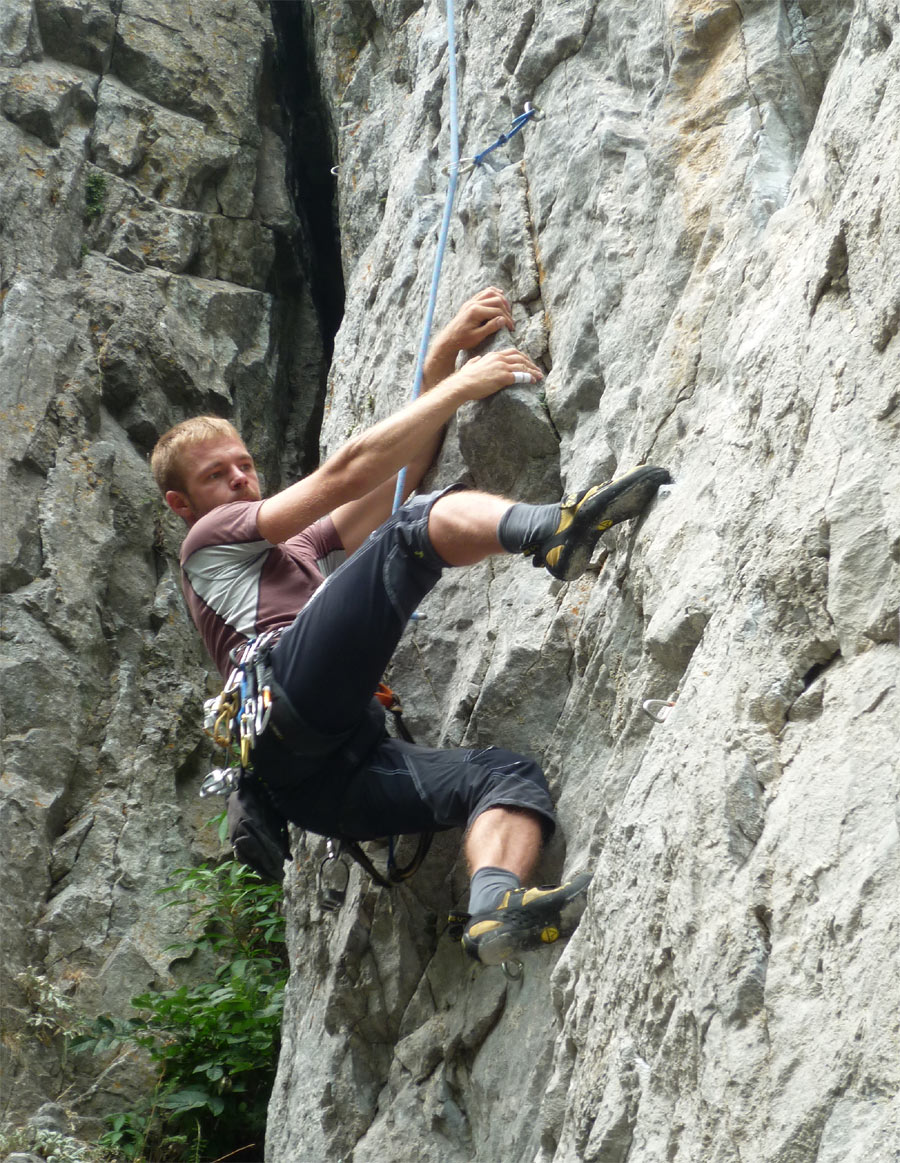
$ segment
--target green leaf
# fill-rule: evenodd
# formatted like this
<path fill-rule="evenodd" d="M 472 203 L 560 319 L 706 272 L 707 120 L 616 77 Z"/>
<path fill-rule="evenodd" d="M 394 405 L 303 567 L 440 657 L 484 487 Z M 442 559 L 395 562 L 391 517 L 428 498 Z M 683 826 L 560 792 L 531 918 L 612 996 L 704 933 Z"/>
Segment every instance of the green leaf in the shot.
<path fill-rule="evenodd" d="M 160 1108 L 184 1113 L 188 1111 L 210 1106 L 211 1097 L 206 1091 L 199 1089 L 190 1089 L 186 1088 L 162 1096 L 157 1100 L 157 1104 Z"/>

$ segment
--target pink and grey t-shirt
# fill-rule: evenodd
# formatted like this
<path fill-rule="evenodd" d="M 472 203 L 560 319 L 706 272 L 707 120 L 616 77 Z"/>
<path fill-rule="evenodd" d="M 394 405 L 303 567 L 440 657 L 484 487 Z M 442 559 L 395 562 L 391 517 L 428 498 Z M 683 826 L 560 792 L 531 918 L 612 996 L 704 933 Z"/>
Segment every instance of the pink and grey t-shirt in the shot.
<path fill-rule="evenodd" d="M 327 516 L 283 543 L 273 544 L 261 537 L 257 527 L 257 515 L 263 501 L 240 501 L 218 506 L 190 528 L 181 550 L 182 583 L 189 610 L 209 652 L 224 678 L 230 673 L 229 651 L 252 637 L 291 623 L 326 577 L 344 560 L 344 549 L 331 518 Z"/>

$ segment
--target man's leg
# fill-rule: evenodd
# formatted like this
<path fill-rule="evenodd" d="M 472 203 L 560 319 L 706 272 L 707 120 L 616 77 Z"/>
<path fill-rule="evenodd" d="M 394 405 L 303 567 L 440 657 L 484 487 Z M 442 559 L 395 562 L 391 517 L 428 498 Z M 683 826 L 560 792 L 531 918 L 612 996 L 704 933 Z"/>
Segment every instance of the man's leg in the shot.
<path fill-rule="evenodd" d="M 484 867 L 500 867 L 512 873 L 520 883 L 530 875 L 537 861 L 543 841 L 543 828 L 539 817 L 525 810 L 496 807 L 485 811 L 475 819 L 466 837 L 465 852 L 471 876 Z"/>
<path fill-rule="evenodd" d="M 485 494 L 451 492 L 412 500 L 395 513 L 321 589 L 284 635 L 272 656 L 276 675 L 295 707 L 321 731 L 342 734 L 358 723 L 414 609 L 436 583 L 445 565 L 469 565 L 502 551 L 530 554 L 554 576 L 569 579 L 584 567 L 601 531 L 639 514 L 670 475 L 663 469 L 644 466 L 607 485 L 594 487 L 554 505 L 525 505 Z M 552 889 L 522 889 L 516 885 L 532 868 L 540 848 L 541 812 L 522 811 L 516 800 L 500 799 L 468 815 L 473 822 L 467 846 L 477 901 L 482 902 L 492 879 L 510 885 L 494 908 L 474 915 L 462 940 L 468 952 L 481 961 L 503 960 L 515 948 L 528 948 L 536 935 L 543 941 L 555 940 L 563 931 L 561 917 L 570 905 L 583 899 L 590 877 L 584 876 Z M 414 769 L 404 763 L 403 768 L 383 771 L 390 781 L 382 797 L 391 817 L 396 810 L 396 776 L 409 772 L 415 785 L 417 811 L 424 807 Z M 333 801 L 349 813 L 376 790 L 369 764 L 356 795 Z M 361 835 L 367 833 L 377 813 L 357 815 Z M 453 825 L 434 813 L 435 827 Z M 353 836 L 353 829 L 343 826 L 339 830 Z"/>
<path fill-rule="evenodd" d="M 276 677 L 299 714 L 325 733 L 342 734 L 360 719 L 396 647 L 408 619 L 448 566 L 471 565 L 494 553 L 517 552 L 532 554 L 555 576 L 569 576 L 576 563 L 586 561 L 601 530 L 640 514 L 669 475 L 665 470 L 643 465 L 608 485 L 594 487 L 559 505 L 529 505 L 478 492 L 450 491 L 412 499 L 391 516 L 319 590 L 283 636 L 272 654 Z"/>
<path fill-rule="evenodd" d="M 339 805 L 337 823 L 331 830 L 361 840 L 386 834 L 468 826 L 465 848 L 472 873 L 469 902 L 470 919 L 463 937 L 464 948 L 475 959 L 494 965 L 519 951 L 551 942 L 573 930 L 582 909 L 590 877 L 585 874 L 553 888 L 522 888 L 538 857 L 543 840 L 552 832 L 555 821 L 552 802 L 542 771 L 534 760 L 500 748 L 441 750 L 386 739 L 348 785 Z"/>
<path fill-rule="evenodd" d="M 458 492 L 445 494 L 436 501 L 430 513 L 428 530 L 432 547 L 449 566 L 471 565 L 492 554 L 505 552 L 530 554 L 555 577 L 568 581 L 582 572 L 601 533 L 621 522 L 638 516 L 654 497 L 658 488 L 672 479 L 666 469 L 645 465 L 636 468 L 607 484 L 595 486 L 572 495 L 558 503 L 539 505 L 513 502 L 487 494 Z"/>
<path fill-rule="evenodd" d="M 414 498 L 399 509 L 319 589 L 272 651 L 273 674 L 295 713 L 308 729 L 303 734 L 310 751 L 298 756 L 267 735 L 256 744 L 255 761 L 282 813 L 300 826 L 326 834 L 347 834 L 357 838 L 467 824 L 468 811 L 442 822 L 414 795 L 405 807 L 397 802 L 403 780 L 397 780 L 388 759 L 385 771 L 364 770 L 365 812 L 343 823 L 337 818 L 351 770 L 341 749 L 349 737 L 364 746 L 358 732 L 378 727 L 372 716 L 373 696 L 408 620 L 439 579 L 448 562 L 434 550 L 428 531 L 432 507 L 453 494 L 447 492 Z M 444 524 L 457 542 L 470 536 L 478 547 L 468 552 L 471 559 L 501 550 L 494 535 L 497 517 L 511 504 L 480 493 L 459 493 L 466 503 L 452 507 L 456 516 Z M 337 763 L 327 758 L 331 751 L 344 757 Z M 331 774 L 323 783 L 323 771 Z"/>
<path fill-rule="evenodd" d="M 495 807 L 487 810 L 477 817 L 466 835 L 465 851 L 470 877 L 470 888 L 468 910 L 471 915 L 480 915 L 491 911 L 502 901 L 506 893 L 517 890 L 531 873 L 540 853 L 544 830 L 539 816 L 526 810 Z"/>
<path fill-rule="evenodd" d="M 466 839 L 466 854 L 471 874 L 469 908 L 470 918 L 463 935 L 463 947 L 472 958 L 490 964 L 498 964 L 520 951 L 551 943 L 573 931 L 583 911 L 590 875 L 582 874 L 563 884 L 541 888 L 522 888 L 538 858 L 543 838 L 543 829 L 539 815 L 527 810 L 499 807 L 486 810 L 473 822 Z"/>
<path fill-rule="evenodd" d="M 272 655 L 275 676 L 299 715 L 325 734 L 340 735 L 353 727 L 365 712 L 410 617 L 450 563 L 434 546 L 429 532 L 432 509 L 457 496 L 462 503 L 453 508 L 460 515 L 446 525 L 454 531 L 447 540 L 465 541 L 463 513 L 470 509 L 473 515 L 468 521 L 472 539 L 471 561 L 501 549 L 495 538 L 497 519 L 511 502 L 471 491 L 420 496 L 402 506 L 324 583 L 281 638 Z"/>

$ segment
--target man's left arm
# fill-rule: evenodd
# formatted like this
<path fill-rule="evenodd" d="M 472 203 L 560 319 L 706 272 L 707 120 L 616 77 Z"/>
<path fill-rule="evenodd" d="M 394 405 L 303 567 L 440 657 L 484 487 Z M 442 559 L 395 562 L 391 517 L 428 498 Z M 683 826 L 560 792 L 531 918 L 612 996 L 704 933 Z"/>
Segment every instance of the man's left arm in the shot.
<path fill-rule="evenodd" d="M 424 364 L 422 391 L 427 392 L 454 372 L 459 351 L 471 350 L 505 326 L 511 333 L 514 328 L 510 305 L 502 291 L 494 287 L 488 287 L 465 302 L 455 316 L 435 337 L 431 344 Z M 394 476 L 363 497 L 339 507 L 331 515 L 348 555 L 354 552 L 365 540 L 391 514 L 398 478 Z M 407 466 L 404 484 L 404 500 L 416 489 L 434 461 L 443 440 L 442 431 L 427 439 Z"/>

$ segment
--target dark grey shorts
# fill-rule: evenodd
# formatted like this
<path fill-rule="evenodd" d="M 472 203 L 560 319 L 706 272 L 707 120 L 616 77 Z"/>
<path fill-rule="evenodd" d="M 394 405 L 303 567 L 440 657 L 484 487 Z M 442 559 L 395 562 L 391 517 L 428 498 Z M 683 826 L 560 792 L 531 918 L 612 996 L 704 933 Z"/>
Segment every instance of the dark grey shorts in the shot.
<path fill-rule="evenodd" d="M 314 760 L 298 757 L 268 732 L 254 750 L 254 765 L 284 816 L 300 826 L 325 835 L 343 835 L 358 839 L 467 826 L 487 808 L 499 806 L 528 809 L 541 814 L 547 836 L 554 828 L 553 806 L 542 771 L 535 761 L 495 747 L 481 750 L 427 748 L 384 737 L 364 758 L 348 769 L 338 748 L 333 756 Z M 271 655 L 275 676 L 296 710 L 318 732 L 343 737 L 369 712 L 372 697 L 410 616 L 439 579 L 446 564 L 436 554 L 428 536 L 428 515 L 441 492 L 414 498 L 398 510 L 321 587 L 283 635 Z"/>
<path fill-rule="evenodd" d="M 496 807 L 527 808 L 541 815 L 546 840 L 556 827 L 553 806 L 542 771 L 536 761 L 494 746 L 486 749 L 433 749 L 389 738 L 376 748 L 363 768 L 350 780 L 340 806 L 340 834 L 357 839 L 371 839 L 393 833 L 429 831 L 468 826 L 485 810 Z"/>

